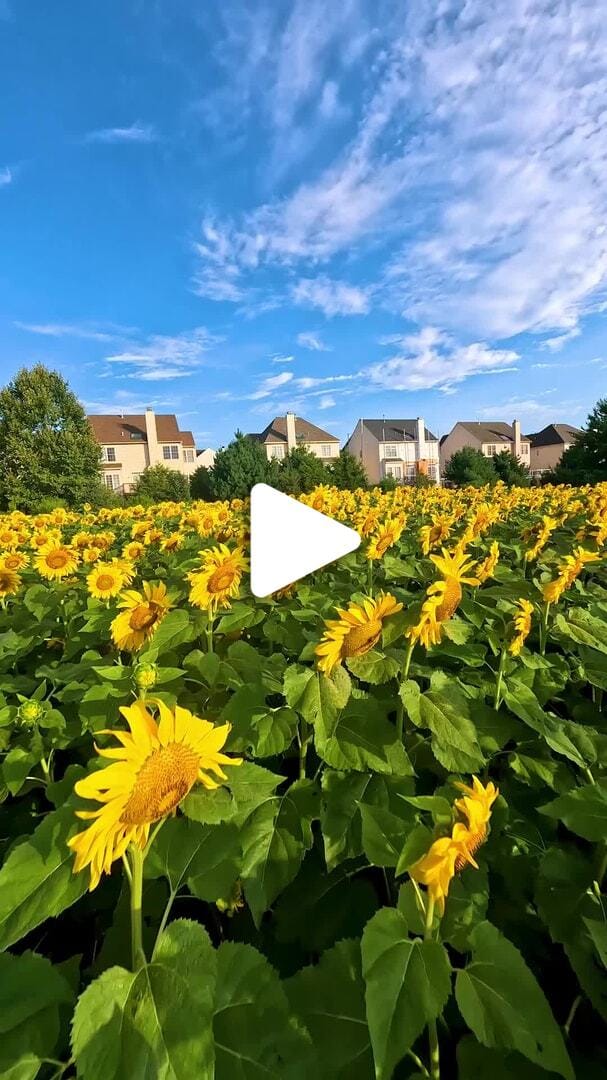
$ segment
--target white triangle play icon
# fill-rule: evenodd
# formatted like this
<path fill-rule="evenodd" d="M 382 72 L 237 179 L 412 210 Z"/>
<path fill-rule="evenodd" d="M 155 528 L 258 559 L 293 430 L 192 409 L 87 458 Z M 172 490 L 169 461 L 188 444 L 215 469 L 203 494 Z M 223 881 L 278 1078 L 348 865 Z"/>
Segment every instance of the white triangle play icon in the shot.
<path fill-rule="evenodd" d="M 251 592 L 258 597 L 265 597 L 316 570 L 357 549 L 362 539 L 357 532 L 265 484 L 255 484 L 251 491 Z"/>

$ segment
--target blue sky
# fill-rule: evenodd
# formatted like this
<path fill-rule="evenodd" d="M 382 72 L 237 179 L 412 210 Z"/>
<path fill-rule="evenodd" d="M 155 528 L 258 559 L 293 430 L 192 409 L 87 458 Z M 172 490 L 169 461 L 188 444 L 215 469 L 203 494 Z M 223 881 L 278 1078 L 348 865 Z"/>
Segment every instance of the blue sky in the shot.
<path fill-rule="evenodd" d="M 580 423 L 606 387 L 607 223 L 607 25 L 599 0 L 431 0 L 415 5 L 401 0 L 107 0 L 103 5 L 66 1 L 0 0 L 0 89 L 3 117 L 0 154 L 0 360 L 3 381 L 25 364 L 42 362 L 61 370 L 91 412 L 174 411 L 202 446 L 224 444 L 236 429 L 257 430 L 289 407 L 344 439 L 360 416 L 422 416 L 439 435 L 459 419 L 521 419 L 527 432 L 553 421 Z"/>

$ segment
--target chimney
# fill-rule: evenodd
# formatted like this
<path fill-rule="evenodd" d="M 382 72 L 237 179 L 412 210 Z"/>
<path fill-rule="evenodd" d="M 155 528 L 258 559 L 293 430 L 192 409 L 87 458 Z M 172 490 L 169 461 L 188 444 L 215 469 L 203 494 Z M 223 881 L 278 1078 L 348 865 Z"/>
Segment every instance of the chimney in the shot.
<path fill-rule="evenodd" d="M 296 417 L 294 412 L 288 411 L 286 414 L 287 451 L 288 453 L 297 446 L 296 431 Z"/>
<path fill-rule="evenodd" d="M 426 460 L 427 456 L 427 452 L 425 436 L 425 423 L 423 418 L 418 417 L 416 420 L 416 431 L 417 453 L 417 460 Z"/>
<path fill-rule="evenodd" d="M 154 412 L 152 408 L 148 407 L 145 414 L 145 423 L 148 453 L 148 464 L 151 466 L 156 464 L 160 461 L 156 424 L 156 420 Z"/>
<path fill-rule="evenodd" d="M 513 431 L 513 446 L 512 451 L 515 457 L 520 460 L 522 451 L 521 430 L 521 425 L 519 420 L 514 420 L 512 425 Z"/>

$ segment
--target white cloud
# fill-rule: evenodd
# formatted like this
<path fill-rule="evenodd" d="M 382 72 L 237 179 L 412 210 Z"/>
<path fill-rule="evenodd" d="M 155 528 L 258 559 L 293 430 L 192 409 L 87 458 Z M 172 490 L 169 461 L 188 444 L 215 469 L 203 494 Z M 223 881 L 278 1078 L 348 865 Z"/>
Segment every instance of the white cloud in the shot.
<path fill-rule="evenodd" d="M 293 355 L 286 355 L 276 354 L 271 357 L 269 362 L 279 364 L 292 363 L 295 359 Z"/>
<path fill-rule="evenodd" d="M 102 324 L 103 325 L 85 323 L 79 324 L 65 324 L 49 323 L 33 324 L 16 321 L 15 324 L 18 328 L 34 334 L 58 338 L 71 337 L 78 339 L 98 341 L 115 341 L 133 333 L 133 328 Z"/>
<path fill-rule="evenodd" d="M 312 332 L 300 332 L 297 337 L 297 343 L 302 347 L 312 351 L 323 352 L 332 351 L 330 346 L 326 345 L 319 334 Z"/>
<path fill-rule="evenodd" d="M 260 400 L 268 397 L 278 388 L 293 380 L 293 374 L 290 372 L 283 372 L 277 375 L 269 377 L 263 380 L 258 390 L 248 396 L 248 400 Z"/>
<path fill-rule="evenodd" d="M 149 124 L 134 123 L 127 127 L 118 127 L 99 129 L 88 132 L 85 138 L 85 142 L 92 143 L 116 144 L 121 143 L 141 143 L 148 144 L 157 141 L 158 137 L 154 126 Z"/>
<path fill-rule="evenodd" d="M 480 374 L 491 374 L 512 369 L 519 355 L 512 350 L 494 349 L 483 343 L 477 342 L 467 345 L 458 345 L 447 334 L 432 327 L 426 327 L 417 334 L 401 336 L 399 343 L 400 347 L 397 353 L 387 360 L 371 365 L 363 373 L 374 385 L 391 390 L 419 390 L 432 388 L 447 389 L 473 375 Z"/>
<path fill-rule="evenodd" d="M 146 381 L 160 381 L 188 376 L 200 367 L 205 355 L 209 351 L 223 339 L 210 333 L 204 326 L 176 335 L 151 335 L 142 344 L 129 342 L 122 351 L 105 357 L 108 363 L 129 366 L 128 375 Z"/>
<path fill-rule="evenodd" d="M 547 339 L 543 341 L 541 347 L 554 353 L 560 351 L 569 341 L 573 340 L 581 335 L 581 330 L 579 326 L 573 326 L 570 330 L 558 335 Z"/>
<path fill-rule="evenodd" d="M 6 167 L 0 168 L 0 187 L 9 186 L 12 182 L 14 177 L 13 172 L 8 166 L 4 166 Z"/>
<path fill-rule="evenodd" d="M 86 400 L 81 403 L 88 414 L 139 414 L 144 413 L 146 408 L 150 407 L 156 410 L 166 408 L 175 409 L 175 403 L 172 399 L 154 397 L 150 398 L 136 397 L 132 392 L 118 390 L 112 398 L 103 400 Z"/>
<path fill-rule="evenodd" d="M 292 295 L 295 302 L 302 306 L 318 308 L 328 317 L 339 315 L 360 315 L 368 313 L 370 306 L 370 300 L 368 291 L 341 281 L 330 280 L 325 274 L 313 279 L 300 279 L 292 289 Z"/>
<path fill-rule="evenodd" d="M 516 396 L 477 410 L 478 419 L 515 418 L 520 419 L 527 430 L 536 430 L 550 423 L 569 422 L 585 411 L 584 406 L 579 402 L 572 400 L 555 401 L 548 396 L 555 391 L 550 390 L 535 398 L 527 398 Z"/>
<path fill-rule="evenodd" d="M 334 396 L 330 395 L 323 395 L 320 399 L 318 403 L 318 408 L 321 410 L 325 410 L 334 407 L 336 404 L 336 400 Z"/>

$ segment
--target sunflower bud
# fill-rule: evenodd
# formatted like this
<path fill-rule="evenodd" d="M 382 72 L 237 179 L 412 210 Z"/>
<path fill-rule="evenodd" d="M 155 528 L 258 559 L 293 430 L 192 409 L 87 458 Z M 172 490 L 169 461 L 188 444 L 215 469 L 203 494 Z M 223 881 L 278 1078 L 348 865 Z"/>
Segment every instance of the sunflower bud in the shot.
<path fill-rule="evenodd" d="M 44 709 L 40 702 L 33 699 L 22 702 L 17 711 L 17 716 L 22 726 L 31 728 L 36 726 L 44 714 Z"/>
<path fill-rule="evenodd" d="M 156 685 L 158 674 L 158 670 L 157 665 L 149 663 L 140 663 L 135 668 L 133 677 L 136 687 L 141 690 L 148 690 L 152 688 Z"/>

